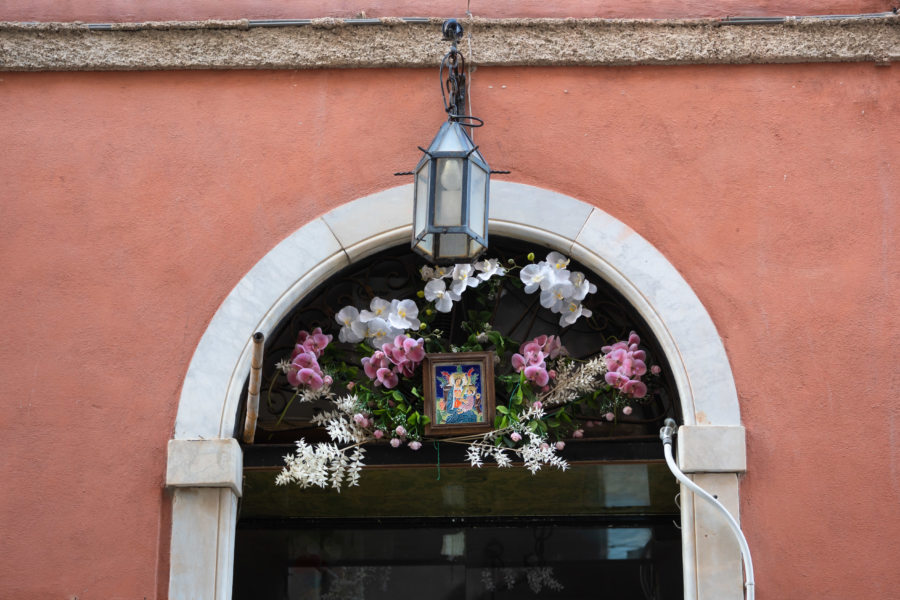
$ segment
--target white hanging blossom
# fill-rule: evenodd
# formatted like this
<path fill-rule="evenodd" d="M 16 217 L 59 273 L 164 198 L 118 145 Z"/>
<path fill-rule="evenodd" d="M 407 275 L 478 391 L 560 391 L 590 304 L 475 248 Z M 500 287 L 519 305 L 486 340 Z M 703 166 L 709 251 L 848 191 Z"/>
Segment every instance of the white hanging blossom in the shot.
<path fill-rule="evenodd" d="M 525 468 L 534 474 L 541 469 L 543 465 L 547 465 L 555 467 L 563 471 L 568 470 L 568 463 L 556 454 L 556 446 L 548 443 L 545 436 L 542 436 L 530 431 L 527 431 L 528 442 L 518 449 L 524 463 Z"/>
<path fill-rule="evenodd" d="M 322 412 L 312 418 L 313 423 L 324 426 L 332 440 L 341 444 L 352 444 L 341 448 L 336 443 L 325 443 L 309 444 L 302 438 L 296 442 L 297 448 L 295 452 L 284 457 L 285 466 L 276 479 L 276 484 L 281 485 L 296 483 L 302 488 L 316 486 L 324 488 L 329 486 L 339 491 L 343 485 L 352 486 L 358 485 L 360 471 L 363 466 L 364 450 L 360 445 L 374 439 L 351 416 L 359 409 L 357 396 L 347 395 L 334 400 L 334 410 Z"/>
<path fill-rule="evenodd" d="M 568 463 L 556 454 L 557 446 L 549 443 L 546 436 L 536 433 L 527 426 L 529 422 L 542 419 L 545 415 L 542 404 L 537 402 L 522 413 L 518 419 L 514 420 L 504 429 L 491 431 L 478 440 L 470 443 L 467 449 L 467 459 L 471 466 L 480 468 L 486 459 L 493 459 L 498 467 L 512 467 L 511 453 L 521 458 L 526 468 L 534 474 L 546 464 L 564 471 L 568 469 Z M 494 440 L 501 435 L 510 435 L 513 440 L 528 439 L 521 447 L 511 448 L 495 445 Z"/>

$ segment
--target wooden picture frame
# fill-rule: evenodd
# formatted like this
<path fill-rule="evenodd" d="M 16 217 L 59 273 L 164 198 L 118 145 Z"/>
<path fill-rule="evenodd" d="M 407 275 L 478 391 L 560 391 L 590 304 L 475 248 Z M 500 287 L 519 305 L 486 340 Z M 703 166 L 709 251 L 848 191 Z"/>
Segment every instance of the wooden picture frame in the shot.
<path fill-rule="evenodd" d="M 424 409 L 431 422 L 425 426 L 425 434 L 433 437 L 450 436 L 491 431 L 495 416 L 494 391 L 494 352 L 456 353 L 427 354 L 423 362 Z"/>

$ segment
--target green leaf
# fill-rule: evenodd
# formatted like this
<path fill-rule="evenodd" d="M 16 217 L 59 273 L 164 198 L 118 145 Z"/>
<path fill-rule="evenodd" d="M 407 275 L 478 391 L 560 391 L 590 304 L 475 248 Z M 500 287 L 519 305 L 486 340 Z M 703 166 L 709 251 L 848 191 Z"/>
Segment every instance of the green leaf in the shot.
<path fill-rule="evenodd" d="M 507 416 L 503 416 L 500 423 L 500 428 L 503 429 L 507 427 L 509 423 L 508 417 Z"/>
<path fill-rule="evenodd" d="M 394 400 L 399 403 L 403 403 L 405 400 L 404 396 L 399 392 L 399 391 L 395 390 L 391 392 L 391 395 Z"/>
<path fill-rule="evenodd" d="M 426 415 L 421 415 L 420 422 L 424 425 L 428 425 L 432 422 L 430 418 Z"/>
<path fill-rule="evenodd" d="M 547 424 L 551 427 L 558 427 L 560 426 L 560 422 L 559 420 L 554 418 L 551 418 L 547 420 Z"/>
<path fill-rule="evenodd" d="M 497 412 L 499 412 L 503 414 L 508 414 L 509 412 L 508 408 L 502 405 L 500 405 L 496 407 Z"/>
<path fill-rule="evenodd" d="M 528 423 L 529 430 L 530 428 L 533 432 L 537 432 L 539 428 L 539 421 L 533 420 Z"/>
<path fill-rule="evenodd" d="M 414 425 L 418 422 L 419 418 L 419 416 L 417 412 L 413 412 L 408 416 L 407 421 L 408 425 Z"/>
<path fill-rule="evenodd" d="M 498 332 L 492 330 L 487 333 L 488 338 L 491 342 L 497 349 L 498 353 L 502 354 L 505 349 L 505 345 L 503 340 L 503 336 Z"/>

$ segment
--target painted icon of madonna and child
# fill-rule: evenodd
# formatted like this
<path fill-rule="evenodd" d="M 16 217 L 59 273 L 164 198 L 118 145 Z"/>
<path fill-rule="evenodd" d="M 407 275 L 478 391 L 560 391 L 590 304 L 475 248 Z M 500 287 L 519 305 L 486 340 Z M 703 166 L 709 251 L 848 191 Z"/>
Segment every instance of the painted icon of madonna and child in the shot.
<path fill-rule="evenodd" d="M 426 407 L 426 411 L 430 413 L 432 434 L 435 430 L 446 429 L 448 433 L 461 431 L 464 429 L 490 427 L 493 421 L 493 402 L 492 393 L 493 375 L 492 371 L 493 359 L 490 353 L 460 353 L 440 355 L 440 359 L 432 355 L 426 372 L 431 384 L 426 386 L 432 408 Z"/>
<path fill-rule="evenodd" d="M 481 385 L 481 365 L 457 365 L 457 371 L 440 370 L 437 376 L 438 384 L 436 424 L 452 424 L 475 423 L 484 421 Z"/>

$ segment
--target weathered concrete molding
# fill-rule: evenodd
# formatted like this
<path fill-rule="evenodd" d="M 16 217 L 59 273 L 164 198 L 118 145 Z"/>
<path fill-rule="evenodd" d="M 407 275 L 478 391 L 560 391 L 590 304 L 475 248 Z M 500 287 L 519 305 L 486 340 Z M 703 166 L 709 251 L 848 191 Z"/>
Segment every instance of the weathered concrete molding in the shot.
<path fill-rule="evenodd" d="M 746 435 L 744 427 L 738 426 L 687 425 L 679 427 L 677 439 L 677 457 L 679 468 L 686 473 L 742 473 L 746 471 Z"/>
<path fill-rule="evenodd" d="M 242 493 L 242 452 L 238 443 L 235 439 L 178 440 L 172 439 L 168 443 L 166 483 L 167 487 L 196 487 L 230 488 L 238 498 Z"/>
<path fill-rule="evenodd" d="M 0 23 L 0 71 L 77 71 L 215 69 L 281 69 L 434 67 L 448 47 L 438 33 L 440 18 L 414 23 L 390 17 L 372 25 L 350 25 L 348 20 L 319 19 L 302 26 L 252 27 L 249 21 L 222 21 L 113 24 L 101 31 L 82 23 Z M 868 19 L 790 20 L 785 23 L 735 26 L 709 20 L 500 19 L 471 19 L 466 22 L 472 45 L 471 64 L 486 66 L 572 66 L 781 63 L 872 61 L 885 65 L 900 58 L 900 18 L 889 16 Z"/>

